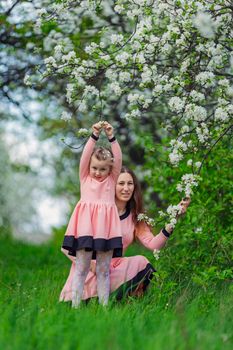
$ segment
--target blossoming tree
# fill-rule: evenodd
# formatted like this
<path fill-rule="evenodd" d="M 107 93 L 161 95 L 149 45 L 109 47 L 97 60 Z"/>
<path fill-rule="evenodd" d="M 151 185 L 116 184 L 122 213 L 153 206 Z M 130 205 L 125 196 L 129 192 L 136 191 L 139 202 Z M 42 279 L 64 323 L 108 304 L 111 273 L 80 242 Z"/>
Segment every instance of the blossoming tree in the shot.
<path fill-rule="evenodd" d="M 177 185 L 177 190 L 191 196 L 194 188 L 198 183 L 198 179 L 203 163 L 217 143 L 232 132 L 233 99 L 233 55 L 232 51 L 233 31 L 232 19 L 233 9 L 231 0 L 196 1 L 190 0 L 157 0 L 79 1 L 65 0 L 48 5 L 46 1 L 44 7 L 38 13 L 37 27 L 44 32 L 50 23 L 48 35 L 53 52 L 52 56 L 44 59 L 43 79 L 66 78 L 66 98 L 74 113 L 62 112 L 62 118 L 68 121 L 74 118 L 81 119 L 87 115 L 100 119 L 107 119 L 116 110 L 121 119 L 129 123 L 129 128 L 136 130 L 148 122 L 160 129 L 160 134 L 171 140 L 167 145 L 169 152 L 168 158 L 172 166 L 177 167 L 182 162 L 187 162 L 191 169 L 189 173 L 181 174 L 181 181 Z M 171 205 L 167 210 L 172 226 L 176 224 L 176 216 L 180 209 Z"/>

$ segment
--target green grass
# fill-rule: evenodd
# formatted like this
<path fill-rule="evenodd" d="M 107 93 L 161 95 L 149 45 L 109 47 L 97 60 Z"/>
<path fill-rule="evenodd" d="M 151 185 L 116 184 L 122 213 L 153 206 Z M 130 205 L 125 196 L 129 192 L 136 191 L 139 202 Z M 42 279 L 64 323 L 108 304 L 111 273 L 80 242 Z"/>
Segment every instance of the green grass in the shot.
<path fill-rule="evenodd" d="M 0 242 L 1 269 L 0 304 L 0 349 L 8 350 L 47 349 L 65 349 L 97 350 L 109 349 L 114 350 L 129 349 L 153 349 L 222 350 L 233 350 L 233 318 L 232 309 L 233 301 L 231 289 L 226 283 L 218 287 L 202 290 L 183 288 L 171 297 L 168 304 L 166 296 L 162 292 L 158 302 L 158 293 L 155 293 L 156 283 L 142 300 L 131 298 L 120 303 L 110 303 L 109 307 L 104 309 L 93 300 L 88 305 L 84 305 L 78 310 L 71 309 L 69 303 L 58 303 L 58 296 L 68 274 L 69 262 L 60 252 L 58 247 L 55 243 L 37 247 L 24 244 L 1 237 Z"/>

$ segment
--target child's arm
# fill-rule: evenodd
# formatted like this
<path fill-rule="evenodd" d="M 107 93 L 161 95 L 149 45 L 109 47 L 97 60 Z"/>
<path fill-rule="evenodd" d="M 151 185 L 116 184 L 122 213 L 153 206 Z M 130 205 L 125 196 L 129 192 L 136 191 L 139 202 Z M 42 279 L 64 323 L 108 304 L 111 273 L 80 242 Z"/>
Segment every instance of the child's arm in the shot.
<path fill-rule="evenodd" d="M 98 140 L 100 132 L 101 132 L 101 126 L 100 122 L 95 124 L 92 127 L 93 132 L 92 134 L 85 145 L 81 156 L 79 168 L 79 172 L 80 180 L 81 180 L 88 176 L 89 172 L 89 167 L 91 156 L 93 152 L 97 140 Z"/>
<path fill-rule="evenodd" d="M 122 165 L 122 154 L 121 149 L 114 135 L 114 130 L 112 126 L 112 125 L 107 122 L 104 122 L 103 126 L 107 137 L 108 137 L 110 144 L 111 142 L 111 147 L 113 154 L 114 158 L 114 162 L 113 164 L 111 173 L 115 181 L 116 181 L 120 173 Z"/>

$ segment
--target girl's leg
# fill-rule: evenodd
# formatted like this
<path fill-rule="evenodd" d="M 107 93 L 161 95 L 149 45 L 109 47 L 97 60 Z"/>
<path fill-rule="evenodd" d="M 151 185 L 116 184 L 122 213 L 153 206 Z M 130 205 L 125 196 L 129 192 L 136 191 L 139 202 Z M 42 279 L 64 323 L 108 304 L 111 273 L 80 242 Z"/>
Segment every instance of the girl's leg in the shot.
<path fill-rule="evenodd" d="M 80 303 L 82 298 L 85 280 L 89 271 L 92 255 L 92 251 L 85 251 L 83 248 L 82 250 L 78 250 L 76 253 L 76 263 L 75 272 L 72 284 L 72 307 L 78 307 Z"/>
<path fill-rule="evenodd" d="M 112 257 L 113 253 L 112 249 L 111 251 L 103 252 L 97 252 L 96 257 L 96 267 L 97 287 L 97 291 L 99 299 L 99 303 L 103 305 L 107 305 L 109 297 L 110 291 L 110 264 Z"/>

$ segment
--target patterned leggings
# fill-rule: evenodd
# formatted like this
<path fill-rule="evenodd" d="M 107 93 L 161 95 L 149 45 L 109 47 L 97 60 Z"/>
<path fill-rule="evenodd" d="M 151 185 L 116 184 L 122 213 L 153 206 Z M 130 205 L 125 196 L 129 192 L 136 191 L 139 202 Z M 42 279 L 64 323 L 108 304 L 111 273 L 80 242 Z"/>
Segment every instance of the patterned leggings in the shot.
<path fill-rule="evenodd" d="M 89 271 L 93 251 L 86 251 L 83 249 L 76 252 L 76 269 L 72 285 L 72 307 L 78 307 L 82 299 L 84 284 Z M 112 250 L 105 252 L 100 251 L 96 252 L 96 266 L 97 288 L 97 292 L 100 304 L 107 305 L 109 297 L 110 289 L 110 264 L 113 252 Z"/>

